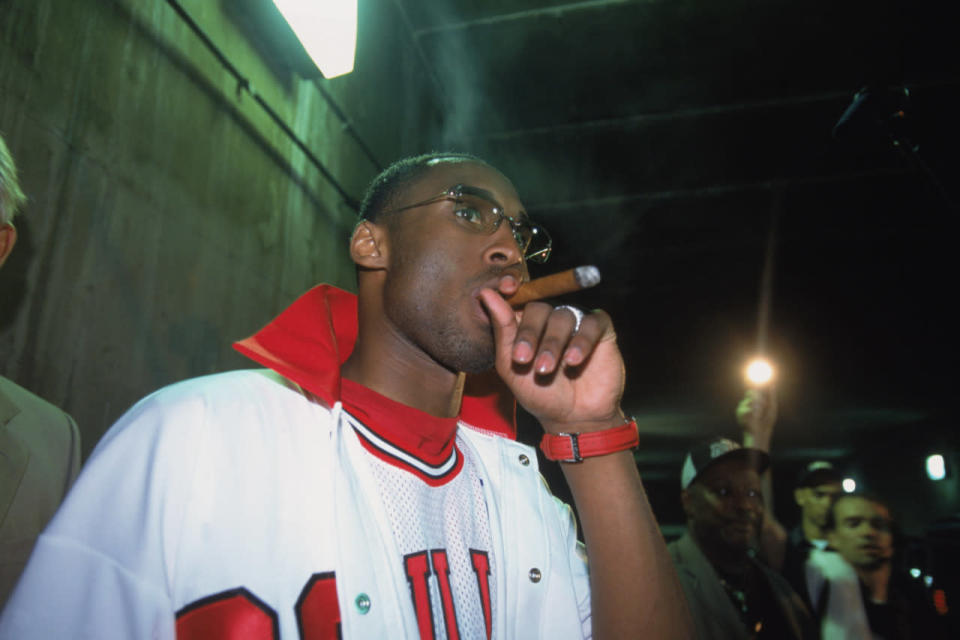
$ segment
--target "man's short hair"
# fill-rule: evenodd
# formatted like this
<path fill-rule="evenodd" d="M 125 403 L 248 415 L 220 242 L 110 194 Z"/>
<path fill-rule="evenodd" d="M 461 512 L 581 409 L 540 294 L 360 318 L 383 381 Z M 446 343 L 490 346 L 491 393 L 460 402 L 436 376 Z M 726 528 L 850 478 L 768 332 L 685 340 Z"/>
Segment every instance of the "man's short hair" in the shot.
<path fill-rule="evenodd" d="M 831 531 L 835 530 L 837 523 L 835 513 L 836 505 L 843 500 L 856 498 L 880 505 L 887 509 L 888 513 L 891 513 L 891 524 L 893 524 L 891 509 L 886 501 L 875 494 L 859 491 L 852 492 L 842 492 L 837 494 L 832 497 L 830 507 L 826 514 L 825 523 L 823 527 L 824 531 Z"/>
<path fill-rule="evenodd" d="M 12 221 L 15 214 L 26 199 L 18 183 L 16 167 L 7 147 L 2 135 L 0 135 L 0 224 L 8 223 Z"/>
<path fill-rule="evenodd" d="M 402 205 L 400 199 L 405 189 L 424 175 L 438 162 L 450 160 L 474 162 L 487 165 L 487 162 L 471 154 L 454 152 L 433 152 L 404 158 L 393 163 L 381 172 L 368 187 L 359 211 L 359 218 L 377 223 L 380 214 Z"/>

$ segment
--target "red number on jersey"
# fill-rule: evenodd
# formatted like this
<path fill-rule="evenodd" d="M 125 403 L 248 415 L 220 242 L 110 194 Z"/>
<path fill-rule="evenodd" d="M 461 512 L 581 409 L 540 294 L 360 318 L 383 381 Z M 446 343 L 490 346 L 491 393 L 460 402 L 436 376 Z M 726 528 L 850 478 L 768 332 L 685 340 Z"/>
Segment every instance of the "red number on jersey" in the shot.
<path fill-rule="evenodd" d="M 471 561 L 477 579 L 479 595 L 480 596 L 483 609 L 487 640 L 490 640 L 491 636 L 492 617 L 491 610 L 491 598 L 489 581 L 490 569 L 488 552 L 470 549 Z"/>
<path fill-rule="evenodd" d="M 226 591 L 201 599 L 182 608 L 176 615 L 176 636 L 178 640 L 274 640 L 279 637 L 279 627 L 276 612 L 243 587 Z"/>
<path fill-rule="evenodd" d="M 279 626 L 276 612 L 245 588 L 236 588 L 198 600 L 186 606 L 176 614 L 176 640 L 276 640 L 279 636 Z M 294 607 L 301 640 L 341 640 L 341 621 L 336 590 L 335 573 L 329 572 L 311 576 L 302 591 Z"/>
<path fill-rule="evenodd" d="M 426 550 L 405 556 L 404 563 L 406 574 L 409 582 L 421 640 L 433 640 L 435 636 L 433 626 L 432 608 L 427 580 L 431 571 Z"/>
<path fill-rule="evenodd" d="M 335 575 L 332 571 L 313 575 L 304 587 L 296 604 L 295 609 L 301 640 L 340 640 L 342 637 L 340 612 L 337 597 Z"/>
<path fill-rule="evenodd" d="M 449 577 L 450 571 L 446 551 L 441 549 L 431 550 L 431 558 L 434 573 L 437 577 L 441 598 L 447 635 L 448 640 L 459 640 L 459 634 L 452 592 Z"/>

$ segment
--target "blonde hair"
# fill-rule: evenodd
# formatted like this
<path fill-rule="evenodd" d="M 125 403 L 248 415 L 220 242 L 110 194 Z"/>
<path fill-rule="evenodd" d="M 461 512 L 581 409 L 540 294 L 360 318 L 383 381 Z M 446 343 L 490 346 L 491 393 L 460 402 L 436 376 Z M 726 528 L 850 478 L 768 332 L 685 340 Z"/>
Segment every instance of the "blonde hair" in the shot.
<path fill-rule="evenodd" d="M 0 224 L 12 222 L 14 216 L 26 198 L 20 188 L 17 177 L 16 167 L 2 136 L 0 134 Z"/>

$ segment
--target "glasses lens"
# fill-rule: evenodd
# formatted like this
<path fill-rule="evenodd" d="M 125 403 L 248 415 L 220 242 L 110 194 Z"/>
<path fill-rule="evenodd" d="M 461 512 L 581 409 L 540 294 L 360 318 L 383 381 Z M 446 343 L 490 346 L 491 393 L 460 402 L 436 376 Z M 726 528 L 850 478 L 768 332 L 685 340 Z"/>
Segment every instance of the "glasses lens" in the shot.
<path fill-rule="evenodd" d="M 454 203 L 454 215 L 457 221 L 470 231 L 477 233 L 490 233 L 496 229 L 499 219 L 495 204 L 479 196 L 468 194 L 459 194 Z"/>
<path fill-rule="evenodd" d="M 454 215 L 457 221 L 467 229 L 475 233 L 494 233 L 505 218 L 498 204 L 489 199 L 477 194 L 465 192 L 467 188 L 459 185 L 449 192 L 455 198 L 454 207 Z M 551 252 L 552 242 L 549 235 L 543 228 L 533 224 L 524 217 L 517 221 L 506 219 L 511 226 L 514 237 L 524 256 L 528 260 L 540 263 L 546 262 Z"/>
<path fill-rule="evenodd" d="M 550 254 L 552 243 L 550 237 L 543 228 L 533 224 L 524 217 L 518 223 L 508 218 L 514 237 L 526 260 L 541 263 L 546 262 Z"/>
<path fill-rule="evenodd" d="M 528 261 L 543 263 L 547 261 L 550 255 L 552 248 L 552 241 L 546 230 L 539 226 L 535 225 L 529 225 L 530 239 L 525 251 L 525 256 Z"/>

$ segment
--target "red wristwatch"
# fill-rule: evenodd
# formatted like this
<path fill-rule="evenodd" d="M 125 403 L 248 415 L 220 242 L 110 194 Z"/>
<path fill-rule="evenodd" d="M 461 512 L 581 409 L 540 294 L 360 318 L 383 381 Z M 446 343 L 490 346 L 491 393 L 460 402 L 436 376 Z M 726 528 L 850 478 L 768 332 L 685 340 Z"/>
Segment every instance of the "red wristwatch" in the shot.
<path fill-rule="evenodd" d="M 589 457 L 604 455 L 636 447 L 639 443 L 638 429 L 634 419 L 620 426 L 595 432 L 581 433 L 574 433 L 544 434 L 539 446 L 547 459 L 555 461 L 578 463 Z"/>

